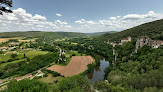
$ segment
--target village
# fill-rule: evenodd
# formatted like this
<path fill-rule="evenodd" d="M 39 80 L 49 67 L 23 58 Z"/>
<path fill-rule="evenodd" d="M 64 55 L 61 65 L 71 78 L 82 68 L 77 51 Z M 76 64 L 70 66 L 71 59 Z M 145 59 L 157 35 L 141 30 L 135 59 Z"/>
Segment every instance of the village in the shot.
<path fill-rule="evenodd" d="M 163 41 L 161 40 L 152 40 L 150 37 L 146 36 L 140 36 L 137 38 L 136 45 L 136 50 L 137 50 L 145 45 L 148 45 L 152 47 L 153 48 L 157 48 L 161 46 L 162 44 L 163 46 Z M 133 37 L 129 36 L 126 38 L 121 39 L 121 42 L 119 43 L 111 42 L 107 42 L 112 45 L 113 45 L 114 48 L 116 45 L 122 45 L 127 42 L 131 42 L 132 38 Z"/>

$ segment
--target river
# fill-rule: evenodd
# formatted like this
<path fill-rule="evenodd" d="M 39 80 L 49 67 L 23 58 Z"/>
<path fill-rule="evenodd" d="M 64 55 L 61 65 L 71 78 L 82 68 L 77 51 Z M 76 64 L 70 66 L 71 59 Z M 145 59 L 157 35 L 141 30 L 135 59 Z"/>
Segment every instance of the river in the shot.
<path fill-rule="evenodd" d="M 98 66 L 93 70 L 89 73 L 87 73 L 84 77 L 88 79 L 90 83 L 94 83 L 96 80 L 99 81 L 104 81 L 104 71 L 107 66 L 109 66 L 109 61 L 105 61 L 107 60 L 105 58 L 101 58 L 100 63 L 100 65 Z"/>

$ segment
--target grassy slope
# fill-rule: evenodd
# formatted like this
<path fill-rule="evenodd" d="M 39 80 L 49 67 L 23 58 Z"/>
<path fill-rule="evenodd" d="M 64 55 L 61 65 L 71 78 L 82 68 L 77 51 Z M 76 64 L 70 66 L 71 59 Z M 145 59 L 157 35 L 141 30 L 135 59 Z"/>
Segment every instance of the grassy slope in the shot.
<path fill-rule="evenodd" d="M 44 37 L 49 36 L 47 37 L 52 36 L 53 36 L 53 39 L 55 37 L 56 38 L 71 37 L 78 37 L 87 36 L 87 35 L 82 33 L 68 32 L 46 32 L 34 31 L 30 31 L 28 32 L 8 32 L 0 33 L 0 37 L 8 37 L 6 38 L 15 37 L 32 37 L 30 38 Z"/>

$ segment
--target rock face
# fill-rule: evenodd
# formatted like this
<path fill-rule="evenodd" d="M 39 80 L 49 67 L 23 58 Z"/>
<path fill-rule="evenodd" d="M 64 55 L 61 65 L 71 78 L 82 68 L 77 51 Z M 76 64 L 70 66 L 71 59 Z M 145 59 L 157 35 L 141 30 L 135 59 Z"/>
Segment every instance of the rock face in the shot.
<path fill-rule="evenodd" d="M 142 36 L 138 37 L 136 44 L 136 49 L 135 50 L 136 54 L 138 49 L 144 47 L 142 46 L 147 45 L 152 46 L 153 42 L 154 41 L 147 36 Z"/>

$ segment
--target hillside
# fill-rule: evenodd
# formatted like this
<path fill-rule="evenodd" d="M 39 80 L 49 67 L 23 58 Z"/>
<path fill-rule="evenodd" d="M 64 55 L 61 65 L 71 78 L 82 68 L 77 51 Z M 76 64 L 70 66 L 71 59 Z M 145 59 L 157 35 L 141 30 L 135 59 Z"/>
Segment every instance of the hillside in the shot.
<path fill-rule="evenodd" d="M 111 35 L 110 34 L 110 33 L 105 34 L 99 37 L 106 39 L 104 40 L 110 39 L 110 41 L 116 41 L 114 40 L 118 41 L 123 38 L 125 38 L 129 36 L 129 35 L 134 38 L 135 38 L 142 35 L 146 35 L 152 38 L 153 39 L 158 39 L 163 40 L 163 19 L 159 20 L 143 24 L 129 29 L 116 33 L 115 33 Z"/>
<path fill-rule="evenodd" d="M 117 32 L 115 31 L 110 31 L 106 32 L 101 32 L 89 33 L 85 33 L 91 36 L 98 36 L 106 34 L 112 34 Z"/>

